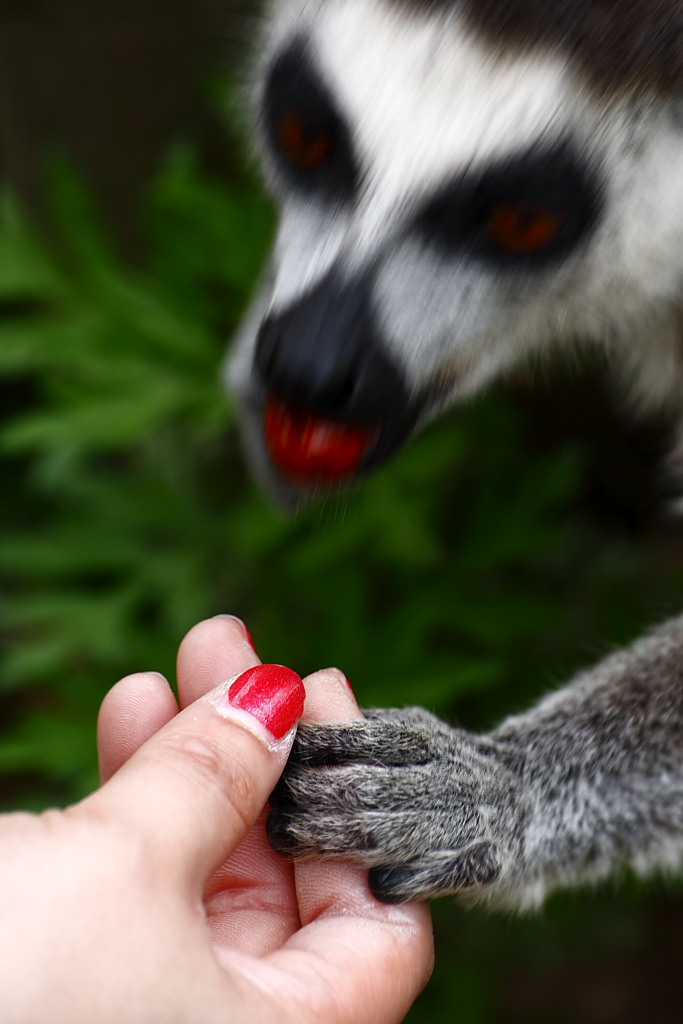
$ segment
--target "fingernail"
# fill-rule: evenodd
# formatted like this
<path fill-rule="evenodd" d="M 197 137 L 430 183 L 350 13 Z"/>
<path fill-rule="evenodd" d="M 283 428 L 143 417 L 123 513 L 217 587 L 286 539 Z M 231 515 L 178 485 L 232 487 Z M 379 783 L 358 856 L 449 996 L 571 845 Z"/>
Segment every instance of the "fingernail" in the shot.
<path fill-rule="evenodd" d="M 303 713 L 305 691 L 301 678 L 293 671 L 281 665 L 260 665 L 247 670 L 232 683 L 227 695 L 227 701 L 231 707 L 247 712 L 260 722 L 276 740 L 281 739 L 293 728 Z"/>
<path fill-rule="evenodd" d="M 256 653 L 256 646 L 252 634 L 242 619 L 237 616 L 230 614 L 221 614 L 213 617 L 219 619 L 226 619 L 232 621 L 240 630 L 247 641 Z"/>

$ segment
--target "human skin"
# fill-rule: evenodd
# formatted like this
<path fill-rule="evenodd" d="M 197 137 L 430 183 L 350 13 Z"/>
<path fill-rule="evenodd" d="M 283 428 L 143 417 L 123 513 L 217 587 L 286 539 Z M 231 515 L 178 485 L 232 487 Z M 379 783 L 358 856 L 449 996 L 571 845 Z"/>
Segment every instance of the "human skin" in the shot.
<path fill-rule="evenodd" d="M 105 698 L 97 725 L 103 787 L 77 805 L 36 815 L 21 813 L 0 817 L 0 1001 L 3 1024 L 152 1024 L 263 1024 L 267 1023 L 390 1024 L 401 1021 L 430 975 L 433 953 L 429 914 L 424 904 L 395 907 L 378 903 L 368 891 L 366 872 L 347 864 L 292 863 L 275 855 L 265 841 L 263 808 L 286 760 L 294 730 L 278 741 L 251 715 L 228 705 L 224 683 L 260 663 L 239 620 L 225 616 L 199 623 L 182 642 L 178 657 L 179 706 L 165 678 L 153 672 L 123 678 Z M 361 716 L 342 673 L 329 669 L 307 678 L 305 718 L 322 723 Z"/>

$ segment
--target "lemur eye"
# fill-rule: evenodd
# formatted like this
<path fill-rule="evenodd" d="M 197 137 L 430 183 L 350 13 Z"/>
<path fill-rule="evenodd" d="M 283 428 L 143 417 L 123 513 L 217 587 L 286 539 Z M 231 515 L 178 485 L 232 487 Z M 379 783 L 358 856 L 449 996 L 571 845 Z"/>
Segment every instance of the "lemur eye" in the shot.
<path fill-rule="evenodd" d="M 283 113 L 278 126 L 278 138 L 281 154 L 295 166 L 304 170 L 317 170 L 329 162 L 333 155 L 335 146 L 335 140 L 333 132 L 317 126 L 304 114 L 290 108 Z"/>
<path fill-rule="evenodd" d="M 304 40 L 297 38 L 274 60 L 267 77 L 263 98 L 264 122 L 270 149 L 287 183 L 308 197 L 313 195 L 338 201 L 351 199 L 357 186 L 359 174 L 347 124 L 333 101 L 332 94 L 308 53 Z"/>
<path fill-rule="evenodd" d="M 488 217 L 487 229 L 490 239 L 502 248 L 512 253 L 525 254 L 539 252 L 558 239 L 567 219 L 565 214 L 544 206 L 522 201 L 501 203 L 495 206 Z"/>
<path fill-rule="evenodd" d="M 414 219 L 413 226 L 422 242 L 446 258 L 467 258 L 512 272 L 527 272 L 547 266 L 564 258 L 586 237 L 595 223 L 601 208 L 601 185 L 596 172 L 579 157 L 569 139 L 543 148 L 536 146 L 481 169 L 473 168 L 447 181 L 425 204 Z"/>

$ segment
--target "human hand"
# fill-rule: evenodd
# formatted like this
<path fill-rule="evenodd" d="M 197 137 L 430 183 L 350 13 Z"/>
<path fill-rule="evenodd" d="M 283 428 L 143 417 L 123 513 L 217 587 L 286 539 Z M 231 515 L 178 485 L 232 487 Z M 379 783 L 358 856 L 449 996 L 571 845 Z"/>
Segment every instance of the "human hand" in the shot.
<path fill-rule="evenodd" d="M 299 697 L 297 680 L 286 679 L 285 693 L 266 702 L 278 740 L 253 715 L 228 704 L 223 682 L 259 664 L 239 622 L 226 616 L 200 623 L 185 638 L 177 658 L 181 712 L 165 679 L 151 672 L 125 678 L 105 698 L 99 724 L 102 788 L 76 806 L 39 815 L 19 814 L 0 817 L 0 1001 L 3 1024 L 121 1024 L 266 1024 L 270 1021 L 317 1024 L 391 1024 L 401 1020 L 428 978 L 433 959 L 428 910 L 424 905 L 393 907 L 380 904 L 369 894 L 366 872 L 348 864 L 292 863 L 276 856 L 266 842 L 262 808 L 284 764 L 291 744 Z M 308 677 L 306 715 L 317 721 L 338 721 L 361 715 L 342 676 L 333 670 Z"/>

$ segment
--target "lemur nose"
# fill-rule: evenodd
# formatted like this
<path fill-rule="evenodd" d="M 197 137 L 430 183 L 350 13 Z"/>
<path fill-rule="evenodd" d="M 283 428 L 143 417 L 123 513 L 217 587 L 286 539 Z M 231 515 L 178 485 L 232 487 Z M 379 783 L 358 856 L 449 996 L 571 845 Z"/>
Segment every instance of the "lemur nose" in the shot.
<path fill-rule="evenodd" d="M 367 284 L 362 281 L 343 285 L 332 274 L 286 310 L 266 319 L 259 333 L 255 362 L 268 391 L 290 405 L 301 407 L 332 419 L 363 425 L 376 425 L 408 404 L 408 394 L 397 370 L 382 350 L 370 307 Z"/>

